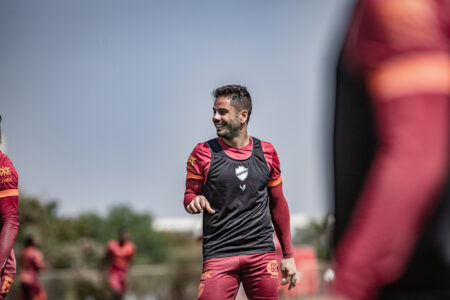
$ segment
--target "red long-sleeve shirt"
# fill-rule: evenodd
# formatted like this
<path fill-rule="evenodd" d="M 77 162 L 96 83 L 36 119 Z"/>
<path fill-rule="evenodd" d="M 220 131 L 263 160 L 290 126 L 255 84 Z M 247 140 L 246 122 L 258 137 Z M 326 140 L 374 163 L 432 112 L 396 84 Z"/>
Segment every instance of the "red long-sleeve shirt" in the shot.
<path fill-rule="evenodd" d="M 16 273 L 16 263 L 13 249 L 12 248 L 18 231 L 19 223 L 18 198 L 18 177 L 17 172 L 9 158 L 5 154 L 0 152 L 0 260 L 1 268 L 7 273 Z"/>
<path fill-rule="evenodd" d="M 24 284 L 41 288 L 39 283 L 38 276 L 39 271 L 45 268 L 44 258 L 40 250 L 35 246 L 27 246 L 23 251 L 20 257 L 21 264 L 20 275 L 19 275 L 21 283 Z"/>
<path fill-rule="evenodd" d="M 372 299 L 385 286 L 399 278 L 405 270 L 424 225 L 437 204 L 436 195 L 443 183 L 448 168 L 450 93 L 450 65 L 449 44 L 450 30 L 448 14 L 450 7 L 448 1 L 434 0 L 362 0 L 357 6 L 343 52 L 342 61 L 348 71 L 367 88 L 373 110 L 377 140 L 374 158 L 343 237 L 339 241 L 335 255 L 336 275 L 335 291 L 352 299 Z M 350 162 L 345 167 L 351 170 L 353 166 Z"/>

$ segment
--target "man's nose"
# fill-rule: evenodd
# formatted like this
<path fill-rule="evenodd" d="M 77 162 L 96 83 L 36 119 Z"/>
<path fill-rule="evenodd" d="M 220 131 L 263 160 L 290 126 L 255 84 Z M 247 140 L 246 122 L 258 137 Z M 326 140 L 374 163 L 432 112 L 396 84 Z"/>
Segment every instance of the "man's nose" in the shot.
<path fill-rule="evenodd" d="M 220 114 L 217 112 L 216 111 L 213 115 L 213 121 L 216 122 L 220 121 Z"/>

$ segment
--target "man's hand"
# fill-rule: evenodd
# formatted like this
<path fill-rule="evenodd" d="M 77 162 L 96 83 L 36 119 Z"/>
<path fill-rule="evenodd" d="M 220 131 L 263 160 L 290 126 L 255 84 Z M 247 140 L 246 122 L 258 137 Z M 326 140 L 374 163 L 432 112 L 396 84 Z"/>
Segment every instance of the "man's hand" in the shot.
<path fill-rule="evenodd" d="M 296 266 L 295 263 L 294 258 L 283 258 L 281 262 L 280 266 L 282 273 L 282 280 L 281 284 L 284 285 L 289 284 L 288 290 L 296 286 L 297 278 Z"/>
<path fill-rule="evenodd" d="M 212 214 L 216 213 L 215 212 L 211 207 L 207 199 L 202 195 L 197 195 L 186 207 L 186 211 L 191 214 L 197 214 L 201 212 L 202 212 L 205 208 L 208 213 Z"/>

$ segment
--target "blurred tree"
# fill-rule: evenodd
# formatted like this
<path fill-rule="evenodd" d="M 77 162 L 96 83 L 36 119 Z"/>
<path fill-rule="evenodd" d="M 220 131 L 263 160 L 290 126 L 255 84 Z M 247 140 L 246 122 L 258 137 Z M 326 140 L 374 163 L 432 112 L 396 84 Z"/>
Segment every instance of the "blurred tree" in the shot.
<path fill-rule="evenodd" d="M 329 260 L 331 253 L 331 240 L 333 224 L 333 218 L 331 215 L 327 215 L 321 219 L 311 220 L 308 225 L 302 228 L 296 230 L 294 236 L 294 244 L 301 245 L 309 245 L 315 248 L 318 259 L 325 260 Z"/>
<path fill-rule="evenodd" d="M 19 201 L 20 221 L 20 229 L 16 241 L 15 249 L 20 251 L 25 237 L 29 235 L 35 235 L 40 241 L 41 249 L 50 268 L 91 267 L 98 267 L 104 254 L 104 247 L 108 240 L 117 238 L 119 228 L 124 227 L 128 229 L 131 240 L 136 244 L 138 251 L 135 263 L 165 263 L 170 256 L 168 243 L 162 234 L 153 230 L 152 225 L 153 217 L 148 213 L 138 213 L 125 205 L 113 207 L 106 216 L 101 216 L 94 213 L 87 213 L 74 217 L 57 217 L 57 201 L 51 201 L 47 203 L 39 201 L 37 197 L 21 196 Z"/>

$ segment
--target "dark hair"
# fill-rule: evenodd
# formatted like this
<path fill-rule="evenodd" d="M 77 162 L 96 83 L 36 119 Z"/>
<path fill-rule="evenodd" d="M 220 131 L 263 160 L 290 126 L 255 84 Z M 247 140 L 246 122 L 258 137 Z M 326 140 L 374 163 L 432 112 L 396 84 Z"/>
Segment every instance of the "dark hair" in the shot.
<path fill-rule="evenodd" d="M 31 246 L 35 244 L 34 237 L 32 236 L 27 236 L 24 240 L 24 246 L 26 247 Z"/>
<path fill-rule="evenodd" d="M 215 89 L 212 93 L 215 99 L 221 97 L 225 97 L 229 99 L 231 104 L 236 108 L 238 112 L 243 110 L 247 110 L 248 114 L 247 123 L 249 121 L 252 109 L 252 103 L 250 94 L 245 86 L 235 85 L 226 85 Z"/>

